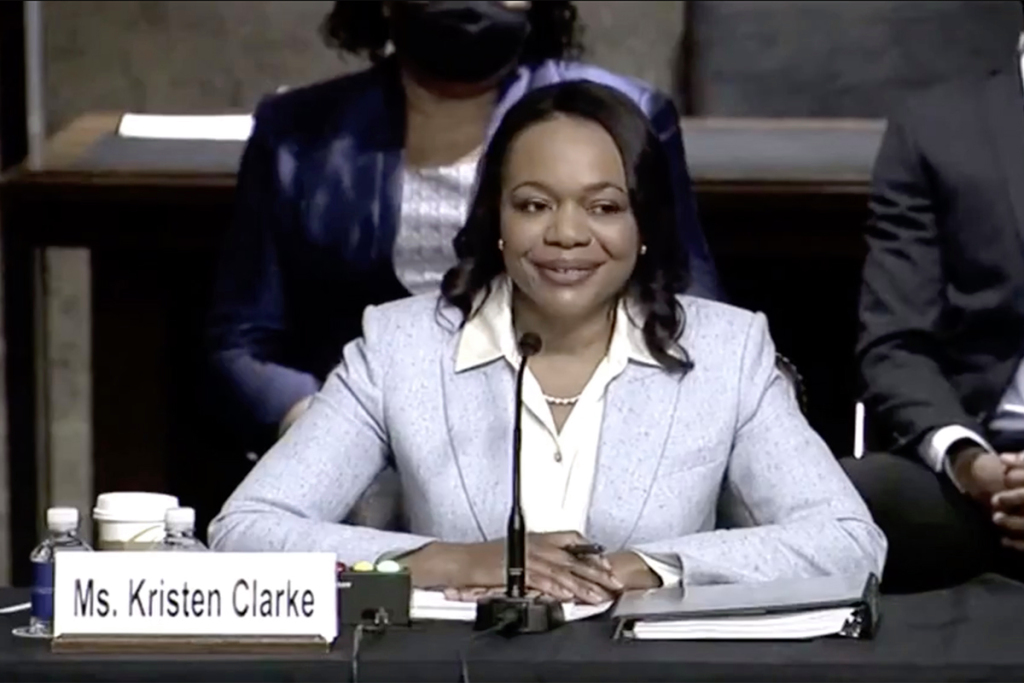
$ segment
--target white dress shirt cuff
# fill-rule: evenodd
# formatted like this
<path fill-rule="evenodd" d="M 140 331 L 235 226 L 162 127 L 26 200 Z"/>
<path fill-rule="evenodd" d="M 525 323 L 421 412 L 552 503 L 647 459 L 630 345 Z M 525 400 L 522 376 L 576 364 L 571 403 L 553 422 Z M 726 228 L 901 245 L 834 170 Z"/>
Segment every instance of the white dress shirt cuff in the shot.
<path fill-rule="evenodd" d="M 643 560 L 650 570 L 656 574 L 661 580 L 663 586 L 676 586 L 680 584 L 682 580 L 682 572 L 679 566 L 666 561 L 661 560 L 641 552 L 633 550 L 634 553 Z"/>
<path fill-rule="evenodd" d="M 995 452 L 985 439 L 971 430 L 958 425 L 951 425 L 935 430 L 924 439 L 921 446 L 921 456 L 930 467 L 938 473 L 944 472 L 962 493 L 964 488 L 957 480 L 952 470 L 948 450 L 955 443 L 962 440 L 969 440 L 991 453 Z"/>

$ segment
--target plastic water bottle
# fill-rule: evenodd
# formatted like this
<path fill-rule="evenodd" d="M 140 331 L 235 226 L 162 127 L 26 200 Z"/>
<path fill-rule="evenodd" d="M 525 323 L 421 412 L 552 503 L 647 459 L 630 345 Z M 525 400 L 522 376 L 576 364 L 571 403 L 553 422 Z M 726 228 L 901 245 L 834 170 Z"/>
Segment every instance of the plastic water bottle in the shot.
<path fill-rule="evenodd" d="M 54 597 L 54 588 L 53 584 L 55 555 L 58 552 L 73 551 L 89 551 L 93 549 L 79 537 L 79 512 L 76 508 L 56 507 L 48 509 L 46 518 L 49 535 L 32 552 L 30 558 L 33 574 L 33 582 L 31 592 L 31 608 L 29 625 L 15 628 L 12 633 L 17 636 L 39 638 L 52 638 L 52 628 Z"/>
<path fill-rule="evenodd" d="M 169 508 L 165 514 L 165 538 L 155 545 L 154 550 L 165 551 L 207 551 L 206 546 L 195 537 L 195 512 L 193 508 L 187 507 Z"/>

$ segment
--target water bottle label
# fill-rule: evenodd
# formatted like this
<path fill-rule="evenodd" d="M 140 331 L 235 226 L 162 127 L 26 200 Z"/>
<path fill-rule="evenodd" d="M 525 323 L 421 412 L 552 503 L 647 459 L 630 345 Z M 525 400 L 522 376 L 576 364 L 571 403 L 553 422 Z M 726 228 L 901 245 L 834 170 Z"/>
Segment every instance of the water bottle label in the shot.
<path fill-rule="evenodd" d="M 33 578 L 31 594 L 31 616 L 41 620 L 50 621 L 53 615 L 53 592 L 54 564 L 50 562 L 33 562 Z"/>

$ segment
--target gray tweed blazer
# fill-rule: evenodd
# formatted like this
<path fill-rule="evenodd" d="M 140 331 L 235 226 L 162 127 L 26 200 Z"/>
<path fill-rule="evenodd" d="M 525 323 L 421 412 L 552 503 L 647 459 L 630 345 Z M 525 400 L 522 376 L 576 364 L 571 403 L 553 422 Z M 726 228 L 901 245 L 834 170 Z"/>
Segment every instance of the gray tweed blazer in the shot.
<path fill-rule="evenodd" d="M 787 380 L 779 373 L 765 317 L 723 304 L 683 296 L 687 324 L 680 340 L 696 365 L 685 377 L 633 362 L 609 385 L 586 536 L 610 549 L 630 548 L 682 562 L 685 583 L 735 582 L 873 571 L 881 576 L 887 541 L 826 445 L 805 421 Z M 418 548 L 431 541 L 474 542 L 503 538 L 510 501 L 510 462 L 515 373 L 505 360 L 456 373 L 454 367 L 461 315 L 429 294 L 366 310 L 363 337 L 345 347 L 343 358 L 307 411 L 251 471 L 210 526 L 211 546 L 220 551 L 332 551 L 346 564 Z M 409 534 L 341 523 L 373 480 L 390 462 L 398 470 Z M 715 528 L 720 508 L 727 510 L 735 528 Z"/>

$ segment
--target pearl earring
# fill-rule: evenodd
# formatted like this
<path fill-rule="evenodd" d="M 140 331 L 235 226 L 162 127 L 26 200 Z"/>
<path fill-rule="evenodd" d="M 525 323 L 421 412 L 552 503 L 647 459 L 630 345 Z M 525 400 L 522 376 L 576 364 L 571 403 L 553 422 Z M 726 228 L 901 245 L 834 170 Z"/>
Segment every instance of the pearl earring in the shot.
<path fill-rule="evenodd" d="M 641 256 L 645 255 L 647 253 L 647 249 L 646 245 L 641 245 L 639 252 Z"/>
<path fill-rule="evenodd" d="M 497 244 L 499 251 L 503 251 L 504 247 L 504 243 L 505 244 L 503 239 L 499 239 Z"/>

